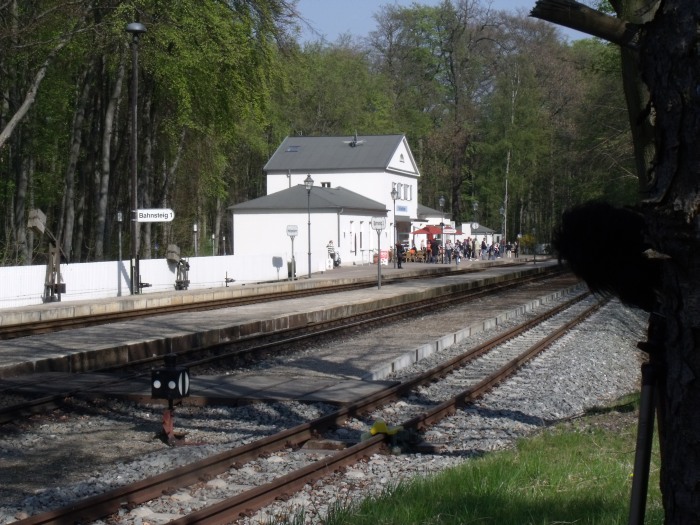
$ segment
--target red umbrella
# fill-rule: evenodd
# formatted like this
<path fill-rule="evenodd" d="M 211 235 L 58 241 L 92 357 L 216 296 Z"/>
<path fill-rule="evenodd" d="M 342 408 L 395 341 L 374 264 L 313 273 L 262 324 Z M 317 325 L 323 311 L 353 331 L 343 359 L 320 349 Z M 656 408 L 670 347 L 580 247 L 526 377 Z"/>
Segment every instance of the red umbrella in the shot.
<path fill-rule="evenodd" d="M 422 234 L 431 236 L 438 235 L 442 233 L 442 228 L 439 226 L 432 225 L 428 225 L 420 229 L 412 232 L 413 235 Z"/>

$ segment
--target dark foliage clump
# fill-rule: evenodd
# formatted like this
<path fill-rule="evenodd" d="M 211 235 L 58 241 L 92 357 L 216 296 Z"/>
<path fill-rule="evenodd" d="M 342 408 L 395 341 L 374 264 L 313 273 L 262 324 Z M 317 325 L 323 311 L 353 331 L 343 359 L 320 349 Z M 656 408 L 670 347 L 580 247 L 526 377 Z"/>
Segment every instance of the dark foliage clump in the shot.
<path fill-rule="evenodd" d="M 659 275 L 658 263 L 644 254 L 650 247 L 645 240 L 645 223 L 641 214 L 629 209 L 617 208 L 602 202 L 588 202 L 564 212 L 560 226 L 554 233 L 552 243 L 560 261 L 567 261 L 573 272 L 585 281 L 593 293 L 616 295 L 624 303 L 637 306 L 647 311 L 652 311 L 656 302 L 655 291 L 658 287 Z"/>

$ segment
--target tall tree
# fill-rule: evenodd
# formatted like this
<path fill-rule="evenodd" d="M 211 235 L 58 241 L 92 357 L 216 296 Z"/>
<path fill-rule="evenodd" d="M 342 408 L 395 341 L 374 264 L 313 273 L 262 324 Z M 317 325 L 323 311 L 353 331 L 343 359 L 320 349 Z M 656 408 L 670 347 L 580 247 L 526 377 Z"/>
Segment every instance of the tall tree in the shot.
<path fill-rule="evenodd" d="M 495 51 L 495 18 L 491 12 L 482 8 L 476 0 L 454 3 L 447 1 L 434 8 L 416 5 L 409 8 L 387 7 L 378 18 L 380 28 L 372 34 L 372 43 L 380 70 L 390 77 L 394 91 L 398 114 L 408 118 L 406 122 L 418 124 L 417 130 L 408 135 L 415 140 L 425 140 L 432 159 L 424 158 L 424 167 L 433 163 L 441 165 L 422 181 L 422 192 L 429 202 L 444 192 L 448 197 L 448 207 L 457 221 L 463 219 L 462 190 L 465 183 L 473 180 L 473 144 L 476 134 L 475 124 L 479 102 L 490 88 Z M 425 129 L 429 130 L 427 136 L 415 135 Z"/>
<path fill-rule="evenodd" d="M 697 445 L 700 440 L 700 420 L 697 416 L 700 400 L 700 273 L 696 255 L 700 246 L 699 195 L 696 184 L 700 175 L 700 100 L 697 87 L 700 70 L 697 49 L 697 22 L 700 18 L 700 4 L 694 0 L 666 0 L 662 2 L 642 0 L 616 0 L 612 2 L 617 19 L 569 0 L 539 0 L 532 15 L 591 33 L 624 47 L 622 68 L 631 126 L 633 130 L 641 199 L 640 207 L 648 230 L 648 240 L 656 252 L 655 261 L 659 261 L 660 283 L 654 291 L 657 303 L 651 321 L 651 337 L 650 358 L 659 376 L 657 406 L 661 461 L 661 487 L 667 524 L 700 523 L 700 456 Z M 648 143 L 650 129 L 655 140 Z"/>

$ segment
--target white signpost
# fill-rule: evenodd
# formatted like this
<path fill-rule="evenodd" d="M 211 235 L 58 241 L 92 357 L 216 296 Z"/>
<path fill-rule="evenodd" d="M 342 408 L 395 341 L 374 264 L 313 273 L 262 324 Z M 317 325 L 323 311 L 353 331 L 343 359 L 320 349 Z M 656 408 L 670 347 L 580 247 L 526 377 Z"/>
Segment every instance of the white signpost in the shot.
<path fill-rule="evenodd" d="M 172 209 L 137 209 L 136 222 L 170 222 L 174 219 L 175 215 Z"/>
<path fill-rule="evenodd" d="M 386 217 L 371 217 L 371 228 L 377 231 L 378 245 L 378 255 L 377 259 L 378 271 L 378 289 L 382 288 L 381 287 L 381 267 L 382 263 L 381 258 L 381 231 L 386 228 Z"/>
<path fill-rule="evenodd" d="M 292 255 L 291 272 L 289 276 L 289 280 L 293 280 L 296 276 L 296 268 L 294 252 L 294 239 L 298 234 L 298 225 L 287 225 L 286 230 L 287 235 L 291 238 Z"/>

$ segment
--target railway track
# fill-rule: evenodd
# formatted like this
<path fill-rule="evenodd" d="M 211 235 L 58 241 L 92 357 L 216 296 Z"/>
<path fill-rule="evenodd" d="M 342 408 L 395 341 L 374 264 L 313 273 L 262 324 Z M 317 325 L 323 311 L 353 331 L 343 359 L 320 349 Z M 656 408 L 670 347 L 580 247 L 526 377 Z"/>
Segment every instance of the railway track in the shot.
<path fill-rule="evenodd" d="M 202 299 L 195 302 L 172 303 L 165 306 L 155 306 L 144 303 L 144 307 L 113 312 L 92 313 L 57 319 L 29 320 L 20 324 L 0 325 L 0 341 L 24 337 L 137 319 L 146 316 L 157 316 L 170 314 L 202 311 L 297 298 L 370 288 L 376 286 L 376 280 L 365 280 L 348 283 L 340 282 L 325 286 L 299 287 L 284 291 L 267 292 L 261 289 L 238 290 L 236 295 L 232 294 L 221 298 Z M 477 272 L 481 270 L 467 267 L 457 270 L 438 266 L 429 274 L 384 277 L 383 284 L 387 285 L 414 280 Z M 505 263 L 503 266 L 521 266 L 525 263 Z"/>
<path fill-rule="evenodd" d="M 465 292 L 447 293 L 440 297 L 381 308 L 358 315 L 318 322 L 300 328 L 278 330 L 273 333 L 260 333 L 224 343 L 203 345 L 178 352 L 178 365 L 187 366 L 192 369 L 224 363 L 234 364 L 254 361 L 281 349 L 287 351 L 310 340 L 316 340 L 321 337 L 330 338 L 360 328 L 364 330 L 400 319 L 438 311 L 474 301 L 480 298 L 489 297 L 527 286 L 549 281 L 562 288 L 578 281 L 571 275 L 558 270 L 549 274 L 523 277 L 513 281 L 497 284 L 489 284 Z M 60 407 L 67 398 L 84 395 L 93 395 L 96 387 L 85 387 L 76 383 L 47 395 L 41 395 L 0 408 L 0 424 L 5 424 L 18 419 Z M 101 383 L 98 388 L 128 382 L 140 377 L 148 377 L 153 366 L 162 366 L 162 356 L 152 356 L 124 364 L 92 370 L 97 373 L 111 373 L 115 376 Z M 20 383 L 10 382 L 0 391 L 0 395 L 16 391 Z M 30 376 L 24 380 L 30 385 L 34 381 Z M 73 374 L 77 379 L 81 374 Z"/>
<path fill-rule="evenodd" d="M 580 296 L 519 326 L 402 383 L 316 420 L 146 480 L 73 504 L 68 507 L 17 521 L 17 525 L 79 522 L 86 523 L 151 500 L 165 493 L 172 494 L 180 487 L 190 486 L 232 470 L 243 470 L 246 462 L 263 455 L 298 452 L 299 447 L 357 414 L 373 414 L 399 399 L 424 399 L 421 403 L 401 408 L 410 417 L 401 423 L 405 431 L 420 432 L 501 382 L 599 307 L 597 301 Z M 377 452 L 386 446 L 387 435 L 379 433 L 336 453 L 314 451 L 308 454 L 307 464 L 271 482 L 230 497 L 211 506 L 196 510 L 170 523 L 178 524 L 231 523 L 233 516 L 247 514 L 284 494 L 290 494 L 301 486 L 334 470 Z"/>

